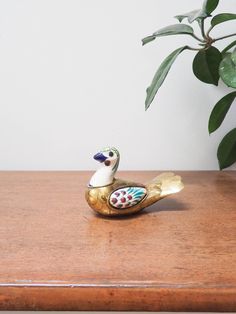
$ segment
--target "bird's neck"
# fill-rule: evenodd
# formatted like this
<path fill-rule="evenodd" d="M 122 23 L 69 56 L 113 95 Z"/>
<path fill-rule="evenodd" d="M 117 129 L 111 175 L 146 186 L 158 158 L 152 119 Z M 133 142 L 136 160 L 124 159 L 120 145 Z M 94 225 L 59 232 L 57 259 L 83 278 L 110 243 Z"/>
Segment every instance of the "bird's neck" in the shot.
<path fill-rule="evenodd" d="M 92 177 L 89 183 L 89 186 L 96 187 L 102 187 L 110 184 L 113 182 L 115 173 L 116 171 L 110 167 L 103 166 L 97 170 Z"/>

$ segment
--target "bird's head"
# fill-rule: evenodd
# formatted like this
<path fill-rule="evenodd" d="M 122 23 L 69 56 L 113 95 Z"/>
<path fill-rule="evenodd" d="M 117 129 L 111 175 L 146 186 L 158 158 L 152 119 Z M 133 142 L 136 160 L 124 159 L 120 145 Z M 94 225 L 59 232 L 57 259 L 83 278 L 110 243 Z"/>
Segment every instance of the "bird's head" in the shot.
<path fill-rule="evenodd" d="M 117 149 L 113 147 L 108 147 L 101 150 L 101 151 L 94 155 L 94 159 L 105 165 L 103 166 L 110 167 L 111 167 L 114 172 L 117 170 L 119 162 L 120 155 Z"/>

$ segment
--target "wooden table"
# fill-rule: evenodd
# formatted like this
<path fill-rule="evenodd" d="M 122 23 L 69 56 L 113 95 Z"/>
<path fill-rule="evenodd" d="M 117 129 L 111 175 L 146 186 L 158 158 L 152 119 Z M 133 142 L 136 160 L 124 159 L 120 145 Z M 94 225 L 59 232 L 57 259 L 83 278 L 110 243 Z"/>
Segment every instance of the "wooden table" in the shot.
<path fill-rule="evenodd" d="M 159 202 L 147 209 L 141 214 L 127 218 L 105 219 L 95 215 L 87 205 L 84 199 L 84 190 L 92 172 L 0 172 L 0 310 L 105 310 L 166 311 L 236 311 L 236 172 L 181 172 L 186 187 L 182 192 Z M 143 182 L 155 176 L 158 172 L 122 172 L 119 176 Z"/>

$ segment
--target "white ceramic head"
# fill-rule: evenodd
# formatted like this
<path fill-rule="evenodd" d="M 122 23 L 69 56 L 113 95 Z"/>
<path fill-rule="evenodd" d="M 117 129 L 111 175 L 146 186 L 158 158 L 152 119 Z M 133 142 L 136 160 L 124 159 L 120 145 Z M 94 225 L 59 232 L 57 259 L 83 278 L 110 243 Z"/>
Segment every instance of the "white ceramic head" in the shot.
<path fill-rule="evenodd" d="M 119 164 L 120 155 L 117 149 L 113 147 L 108 147 L 103 149 L 93 156 L 95 160 L 100 162 L 101 166 L 100 167 L 92 177 L 90 181 L 89 185 L 93 187 L 100 187 L 108 185 L 112 183 Z"/>

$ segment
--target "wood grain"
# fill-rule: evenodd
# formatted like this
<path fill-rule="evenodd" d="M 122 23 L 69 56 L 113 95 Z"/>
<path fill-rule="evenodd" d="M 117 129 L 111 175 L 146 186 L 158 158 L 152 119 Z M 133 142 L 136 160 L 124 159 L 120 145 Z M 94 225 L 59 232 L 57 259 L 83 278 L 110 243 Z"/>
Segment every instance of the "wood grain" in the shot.
<path fill-rule="evenodd" d="M 236 311 L 236 172 L 228 172 L 181 172 L 186 187 L 182 192 L 159 202 L 138 215 L 124 218 L 100 218 L 88 206 L 84 198 L 84 190 L 92 172 L 0 172 L 0 310 L 116 310 L 159 311 Z M 120 177 L 143 183 L 158 174 L 157 172 L 121 172 Z"/>

